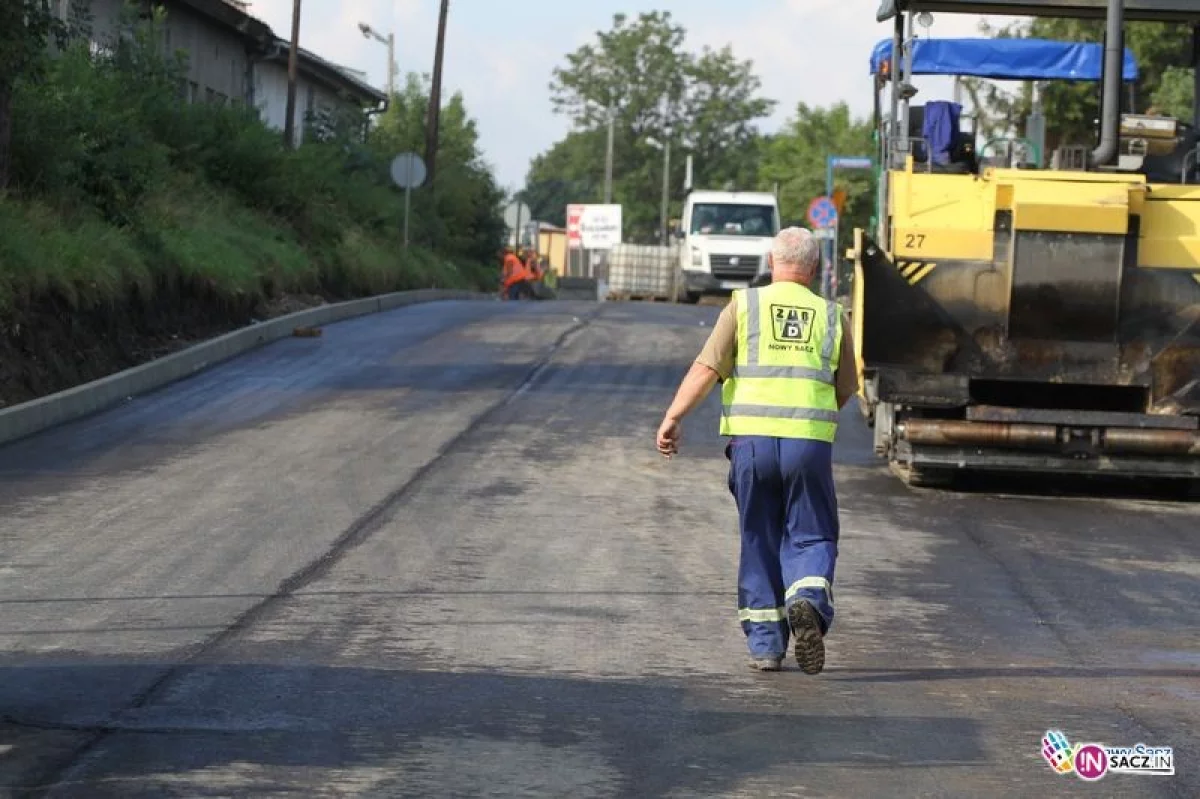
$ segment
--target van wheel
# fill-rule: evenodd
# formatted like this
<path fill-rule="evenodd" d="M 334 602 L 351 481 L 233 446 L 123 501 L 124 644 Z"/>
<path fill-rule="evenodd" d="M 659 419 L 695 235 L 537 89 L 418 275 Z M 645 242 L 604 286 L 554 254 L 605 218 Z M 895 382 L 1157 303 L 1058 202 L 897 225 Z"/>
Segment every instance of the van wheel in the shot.
<path fill-rule="evenodd" d="M 700 292 L 687 292 L 685 300 L 687 304 L 698 304 L 702 296 Z"/>

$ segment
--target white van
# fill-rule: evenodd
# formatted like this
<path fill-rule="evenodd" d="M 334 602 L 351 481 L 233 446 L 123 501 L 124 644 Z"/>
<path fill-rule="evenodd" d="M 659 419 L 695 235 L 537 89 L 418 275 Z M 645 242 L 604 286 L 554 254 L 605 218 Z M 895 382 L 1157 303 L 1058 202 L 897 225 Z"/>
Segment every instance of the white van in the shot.
<path fill-rule="evenodd" d="M 767 255 L 781 224 L 777 198 L 770 192 L 693 191 L 687 196 L 677 236 L 682 239 L 681 258 L 688 300 L 694 302 L 705 294 L 728 294 L 735 289 L 748 287 L 755 278 L 768 272 Z"/>

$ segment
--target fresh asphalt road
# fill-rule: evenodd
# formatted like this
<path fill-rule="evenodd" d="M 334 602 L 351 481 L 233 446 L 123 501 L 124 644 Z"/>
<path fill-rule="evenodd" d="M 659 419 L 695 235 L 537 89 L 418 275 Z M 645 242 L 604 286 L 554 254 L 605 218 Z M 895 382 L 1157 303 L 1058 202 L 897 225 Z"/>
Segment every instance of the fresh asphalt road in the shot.
<path fill-rule="evenodd" d="M 0 795 L 90 797 L 239 796 L 857 797 L 1200 796 L 1200 507 L 1164 499 L 1074 498 L 908 489 L 873 458 L 869 432 L 851 407 L 839 434 L 837 475 L 843 532 L 836 596 L 839 613 L 823 675 L 751 673 L 735 616 L 736 525 L 716 423 L 717 397 L 686 423 L 683 454 L 668 463 L 653 451 L 655 424 L 718 310 L 664 305 L 464 302 L 418 306 L 326 327 L 322 338 L 284 340 L 93 418 L 0 449 Z M 1053 774 L 1039 753 L 1044 730 L 1059 728 L 1073 741 L 1175 746 L 1176 777 L 1110 775 L 1097 784 Z"/>

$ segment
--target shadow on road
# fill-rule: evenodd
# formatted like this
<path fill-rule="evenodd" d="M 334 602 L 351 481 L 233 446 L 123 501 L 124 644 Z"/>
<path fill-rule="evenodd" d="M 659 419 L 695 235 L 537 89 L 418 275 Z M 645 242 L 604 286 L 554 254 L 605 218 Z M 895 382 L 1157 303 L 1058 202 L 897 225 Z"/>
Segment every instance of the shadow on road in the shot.
<path fill-rule="evenodd" d="M 104 796 L 240 795 L 291 788 L 313 796 L 337 783 L 370 788 L 372 795 L 405 796 L 457 795 L 665 796 L 682 790 L 706 795 L 736 789 L 742 780 L 788 765 L 801 752 L 805 763 L 923 768 L 985 761 L 976 723 L 962 718 L 803 715 L 776 708 L 753 712 L 725 710 L 699 692 L 665 680 L 603 681 L 582 678 L 517 676 L 493 673 L 447 673 L 352 667 L 251 664 L 183 666 L 136 709 L 112 712 L 131 700 L 117 701 L 112 689 L 123 685 L 131 694 L 147 684 L 147 665 L 132 663 L 62 663 L 0 667 L 0 702 L 6 717 L 0 725 L 0 781 L 10 790 L 54 783 L 86 756 L 86 775 L 72 772 L 69 795 Z M 74 748 L 47 744 L 45 736 L 56 731 L 75 736 Z M 13 762 L 26 765 L 14 774 Z"/>
<path fill-rule="evenodd" d="M 1008 667 L 968 668 L 925 668 L 888 670 L 840 668 L 828 678 L 832 681 L 842 683 L 919 683 L 954 680 L 982 680 L 1005 679 L 1023 680 L 1038 679 L 1102 680 L 1119 679 L 1145 680 L 1164 679 L 1190 679 L 1196 675 L 1196 668 L 1119 668 L 1113 667 L 1095 668 L 1066 666 L 1032 667 Z"/>

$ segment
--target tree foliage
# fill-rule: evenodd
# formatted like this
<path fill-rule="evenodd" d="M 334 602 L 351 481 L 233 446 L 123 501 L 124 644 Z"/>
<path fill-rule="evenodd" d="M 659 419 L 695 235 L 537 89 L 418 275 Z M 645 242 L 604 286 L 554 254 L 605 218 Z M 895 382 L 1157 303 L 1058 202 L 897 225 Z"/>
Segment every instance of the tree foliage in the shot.
<path fill-rule="evenodd" d="M 749 61 L 740 61 L 729 48 L 692 53 L 685 48 L 686 32 L 667 12 L 648 12 L 634 18 L 615 14 L 611 30 L 598 32 L 596 40 L 567 55 L 565 64 L 555 70 L 550 90 L 555 111 L 571 117 L 577 129 L 532 162 L 523 199 L 548 221 L 559 221 L 565 210 L 563 201 L 597 202 L 603 199 L 608 113 L 614 114 L 614 163 L 613 200 L 623 205 L 627 238 L 653 241 L 659 229 L 664 153 L 647 140 L 672 143 L 670 183 L 674 214 L 683 184 L 685 155 L 694 155 L 696 187 L 723 187 L 727 182 L 746 189 L 757 188 L 756 164 L 760 143 L 755 121 L 771 114 L 775 103 L 758 95 L 762 86 Z"/>
<path fill-rule="evenodd" d="M 120 34 L 94 51 L 86 40 L 71 41 L 13 81 L 11 191 L 0 199 L 0 312 L 50 296 L 65 297 L 71 306 L 122 305 L 134 284 L 144 299 L 156 285 L 198 284 L 221 301 L 242 307 L 247 298 L 269 298 L 281 292 L 305 291 L 343 297 L 441 284 L 466 285 L 483 279 L 490 289 L 495 254 L 502 240 L 498 189 L 478 149 L 478 134 L 459 96 L 444 107 L 436 202 L 425 186 L 413 192 L 412 240 L 415 247 L 402 248 L 404 195 L 389 179 L 391 158 L 422 143 L 426 88 L 412 77 L 385 119 L 366 137 L 366 118 L 356 109 L 308 121 L 303 145 L 293 150 L 248 106 L 184 102 L 178 95 L 186 64 L 163 53 L 162 14 L 145 21 L 127 15 Z"/>
<path fill-rule="evenodd" d="M 53 12 L 50 0 L 3 0 L 0 4 L 0 191 L 8 187 L 10 173 L 10 152 L 13 121 L 12 114 L 13 94 L 18 80 L 34 80 L 41 74 L 47 62 L 47 50 L 52 45 L 62 46 L 65 42 L 66 28 Z"/>
<path fill-rule="evenodd" d="M 1125 43 L 1138 61 L 1139 77 L 1134 86 L 1133 104 L 1125 100 L 1126 110 L 1140 113 L 1151 109 L 1176 115 L 1184 121 L 1191 122 L 1191 70 L 1184 66 L 1190 63 L 1191 31 L 1186 26 L 1132 21 L 1125 26 Z M 1055 81 L 1046 84 L 1042 100 L 1047 120 L 1047 152 L 1063 144 L 1090 146 L 1096 142 L 1100 87 L 1098 83 Z M 967 92 L 980 112 L 980 130 L 988 137 L 1016 132 L 1032 107 L 1032 88 L 1027 84 L 1010 85 L 1003 89 L 985 81 L 966 79 Z M 1104 34 L 1104 21 L 1051 18 L 1039 18 L 1012 24 L 999 30 L 983 25 L 984 33 L 1002 38 L 1044 38 L 1063 41 L 1102 42 Z"/>
<path fill-rule="evenodd" d="M 780 203 L 786 214 L 785 220 L 807 225 L 804 215 L 811 200 L 825 194 L 827 155 L 868 155 L 874 151 L 871 120 L 853 118 L 846 103 L 840 103 L 828 108 L 814 108 L 802 103 L 797 106 L 795 115 L 779 133 L 771 137 L 765 148 L 761 165 L 761 179 L 769 184 L 778 183 L 780 190 Z M 854 227 L 869 228 L 874 206 L 874 179 L 872 173 L 861 171 L 835 172 L 835 186 L 847 192 L 846 204 L 842 211 L 839 227 L 842 248 L 851 241 Z"/>
<path fill-rule="evenodd" d="M 492 261 L 503 240 L 504 225 L 498 209 L 504 197 L 490 168 L 482 159 L 476 122 L 469 116 L 461 93 L 454 93 L 442 107 L 439 124 L 436 187 L 428 183 L 412 193 L 411 204 L 416 225 L 410 224 L 418 239 L 433 247 L 445 249 L 482 261 Z M 378 162 L 386 164 L 402 152 L 423 152 L 430 88 L 428 79 L 410 74 L 371 133 L 370 146 Z"/>

